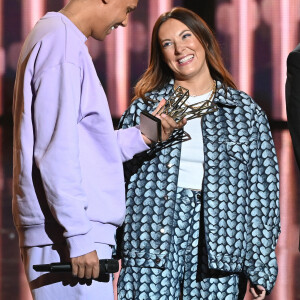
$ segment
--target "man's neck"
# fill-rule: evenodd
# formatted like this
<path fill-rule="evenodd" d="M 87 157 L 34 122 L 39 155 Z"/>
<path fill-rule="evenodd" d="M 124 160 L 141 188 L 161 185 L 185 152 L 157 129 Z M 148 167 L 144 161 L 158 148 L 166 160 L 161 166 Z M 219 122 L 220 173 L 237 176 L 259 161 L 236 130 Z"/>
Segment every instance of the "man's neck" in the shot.
<path fill-rule="evenodd" d="M 64 15 L 73 22 L 76 27 L 88 38 L 91 34 L 90 24 L 89 22 L 88 11 L 91 9 L 87 6 L 83 7 L 84 1 L 70 1 L 66 6 L 59 11 L 61 13 Z M 88 5 L 90 4 L 85 4 Z"/>

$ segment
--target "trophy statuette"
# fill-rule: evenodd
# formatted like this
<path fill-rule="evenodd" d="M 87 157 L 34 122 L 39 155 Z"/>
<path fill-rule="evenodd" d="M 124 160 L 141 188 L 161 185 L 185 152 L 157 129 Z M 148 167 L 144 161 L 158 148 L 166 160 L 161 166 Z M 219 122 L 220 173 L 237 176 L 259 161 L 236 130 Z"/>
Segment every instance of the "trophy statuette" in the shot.
<path fill-rule="evenodd" d="M 209 99 L 197 103 L 192 105 L 186 103 L 189 97 L 189 90 L 179 85 L 174 92 L 160 109 L 157 113 L 158 116 L 165 114 L 173 118 L 176 122 L 180 122 L 184 117 L 188 120 L 199 118 L 209 113 L 215 112 L 218 108 L 216 104 L 212 100 L 216 90 L 216 82 L 214 81 L 213 89 L 210 95 Z M 142 133 L 148 137 L 151 141 L 156 142 L 161 142 L 161 120 L 147 111 L 142 111 L 140 117 L 140 128 Z"/>

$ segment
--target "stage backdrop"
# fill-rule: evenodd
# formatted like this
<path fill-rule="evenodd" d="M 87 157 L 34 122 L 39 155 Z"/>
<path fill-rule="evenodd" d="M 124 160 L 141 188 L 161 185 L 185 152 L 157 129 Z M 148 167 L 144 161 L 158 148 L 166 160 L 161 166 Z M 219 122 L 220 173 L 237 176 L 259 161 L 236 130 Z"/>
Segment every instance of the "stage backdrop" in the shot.
<path fill-rule="evenodd" d="M 271 119 L 280 120 L 286 120 L 284 93 L 284 89 L 286 77 L 286 59 L 288 54 L 297 44 L 300 40 L 299 35 L 299 18 L 300 0 L 246 0 L 242 1 L 238 0 L 216 0 L 216 10 L 215 14 L 216 26 L 216 33 L 222 47 L 226 63 L 229 69 L 232 73 L 240 88 L 250 94 L 263 108 Z"/>
<path fill-rule="evenodd" d="M 239 88 L 251 95 L 266 111 L 270 120 L 286 121 L 284 91 L 286 73 L 286 59 L 288 54 L 300 40 L 299 20 L 300 0 L 193 0 L 197 1 L 215 1 L 215 33 L 221 45 L 226 65 L 232 73 Z M 63 0 L 0 0 L 0 299 L 15 299 L 26 300 L 31 298 L 22 269 L 18 247 L 18 242 L 12 221 L 11 212 L 12 142 L 11 110 L 14 79 L 18 57 L 23 41 L 38 19 L 48 11 L 57 11 L 69 1 Z M 89 39 L 87 43 L 98 74 L 107 94 L 112 116 L 117 120 L 128 106 L 132 95 L 132 88 L 148 64 L 150 35 L 154 22 L 160 14 L 187 1 L 173 0 L 140 0 L 137 10 L 131 15 L 128 28 L 120 28 L 107 37 L 104 43 Z M 299 226 L 299 173 L 296 168 L 289 133 L 285 130 L 279 132 L 275 130 L 274 137 L 280 165 L 280 195 L 282 232 L 277 249 L 280 271 L 274 291 L 267 299 L 290 300 L 300 299 L 300 261 L 297 249 Z M 249 294 L 246 299 L 250 299 Z"/>
<path fill-rule="evenodd" d="M 270 119 L 281 120 L 286 120 L 284 97 L 284 86 L 286 75 L 286 58 L 288 54 L 297 44 L 299 40 L 299 14 L 300 0 L 215 0 L 215 32 L 222 48 L 226 64 L 233 75 L 239 87 L 251 95 L 263 108 L 267 113 Z M 119 118 L 128 105 L 132 94 L 132 88 L 148 64 L 149 44 L 151 30 L 156 19 L 161 13 L 177 5 L 183 5 L 181 0 L 141 0 L 138 8 L 130 17 L 131 21 L 127 28 L 120 28 L 101 43 L 89 38 L 88 45 L 99 76 L 108 96 L 112 114 L 115 118 Z M 0 92 L 1 98 L 0 115 L 10 113 L 12 89 L 18 55 L 24 39 L 37 20 L 48 10 L 57 10 L 69 1 L 63 0 L 0 0 Z"/>

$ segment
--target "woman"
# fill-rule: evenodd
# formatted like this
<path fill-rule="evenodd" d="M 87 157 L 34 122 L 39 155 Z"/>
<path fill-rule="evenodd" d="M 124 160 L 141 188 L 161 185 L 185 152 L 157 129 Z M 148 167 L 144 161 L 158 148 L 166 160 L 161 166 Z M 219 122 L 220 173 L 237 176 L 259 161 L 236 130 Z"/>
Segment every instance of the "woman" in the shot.
<path fill-rule="evenodd" d="M 218 44 L 210 29 L 198 15 L 184 8 L 176 8 L 160 16 L 153 29 L 152 37 L 150 65 L 135 88 L 135 97 L 132 104 L 122 117 L 120 125 L 123 129 L 138 124 L 141 110 L 153 111 L 162 98 L 168 99 L 177 87 L 181 86 L 189 90 L 188 106 L 197 108 L 197 103 L 210 100 L 217 110 L 188 122 L 184 129 L 192 138 L 188 141 L 166 145 L 156 144 L 151 151 L 135 157 L 125 168 L 128 179 L 127 194 L 127 213 L 121 236 L 122 268 L 118 285 L 118 299 L 243 299 L 248 279 L 252 285 L 250 289 L 255 299 L 263 299 L 271 290 L 277 277 L 277 267 L 275 248 L 280 230 L 279 221 L 279 182 L 277 158 L 267 119 L 260 107 L 245 93 L 237 90 L 230 75 L 223 65 Z"/>

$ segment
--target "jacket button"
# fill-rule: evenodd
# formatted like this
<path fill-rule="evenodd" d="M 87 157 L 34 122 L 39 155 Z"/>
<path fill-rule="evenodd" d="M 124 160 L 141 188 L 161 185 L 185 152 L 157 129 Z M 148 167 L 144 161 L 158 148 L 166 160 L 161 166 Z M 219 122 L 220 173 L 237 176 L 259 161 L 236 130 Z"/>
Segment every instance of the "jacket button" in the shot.
<path fill-rule="evenodd" d="M 157 263 L 157 264 L 161 262 L 161 259 L 160 258 L 156 258 L 155 262 Z"/>
<path fill-rule="evenodd" d="M 199 201 L 201 198 L 201 194 L 197 194 L 197 196 L 196 196 Z"/>
<path fill-rule="evenodd" d="M 166 165 L 168 166 L 166 167 L 170 168 L 174 165 L 170 163 Z"/>
<path fill-rule="evenodd" d="M 165 200 L 168 200 L 168 196 L 166 194 L 164 197 Z"/>
<path fill-rule="evenodd" d="M 160 231 L 163 235 L 165 233 L 165 229 L 163 228 L 161 228 Z"/>

